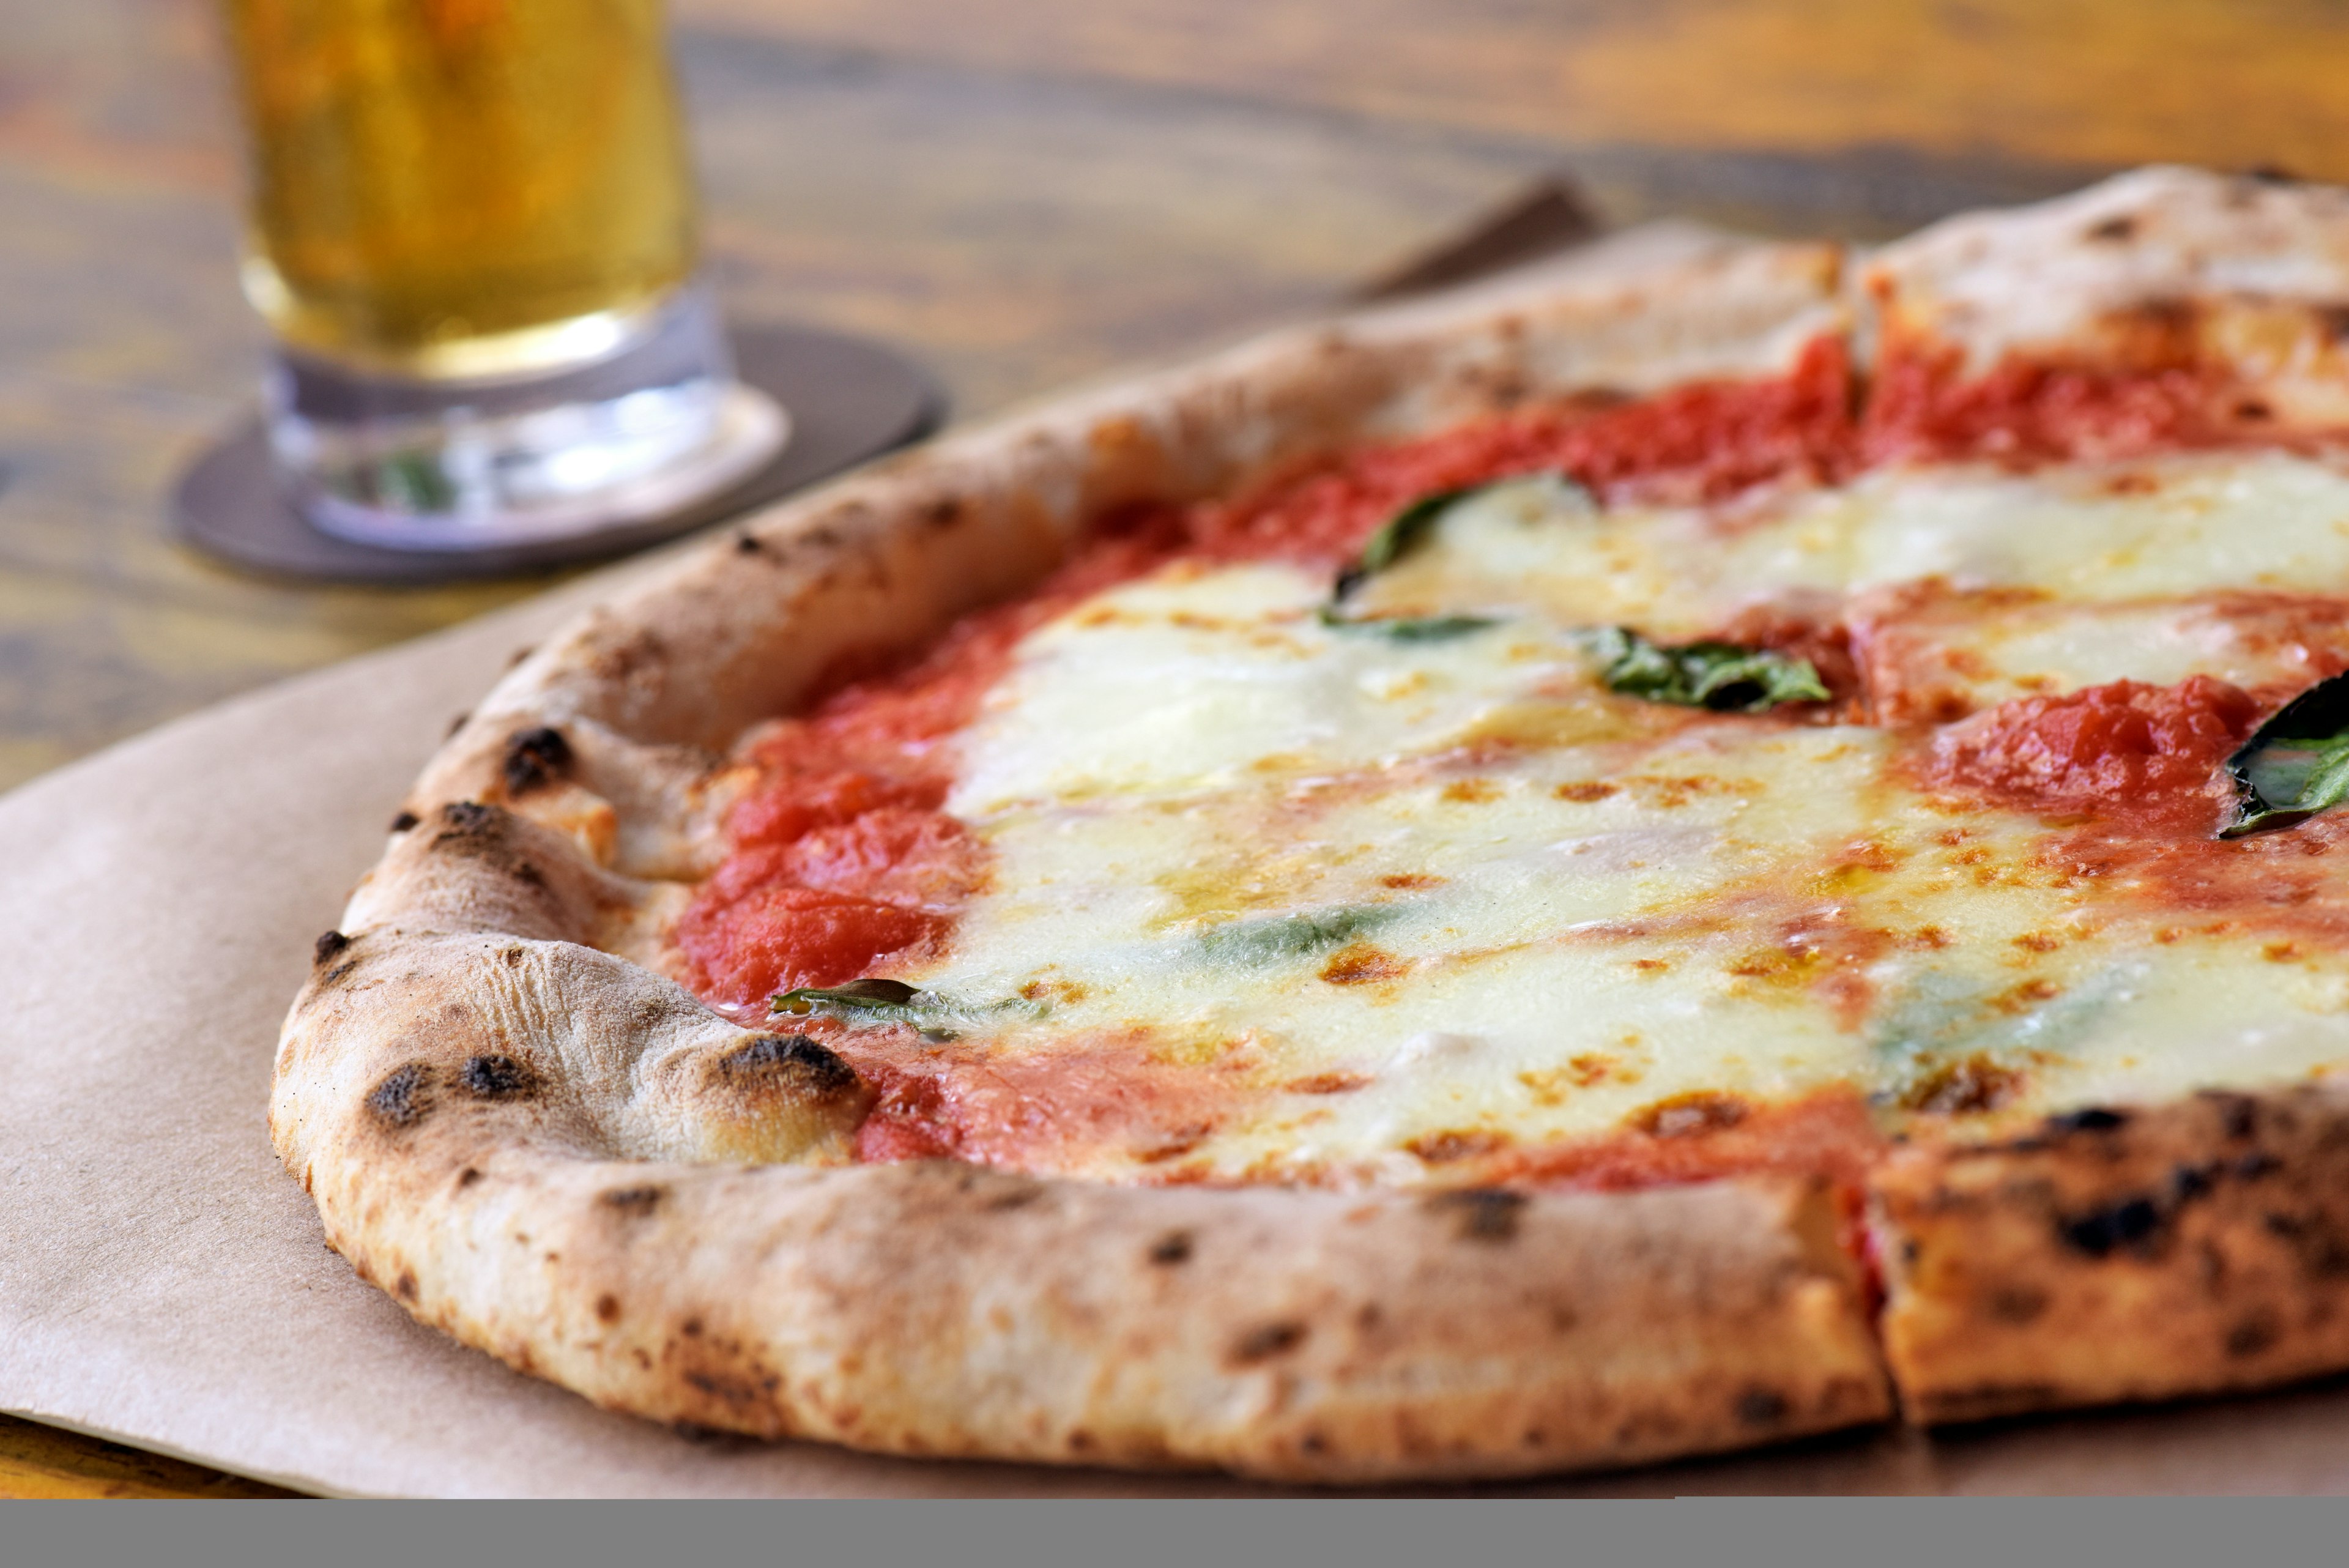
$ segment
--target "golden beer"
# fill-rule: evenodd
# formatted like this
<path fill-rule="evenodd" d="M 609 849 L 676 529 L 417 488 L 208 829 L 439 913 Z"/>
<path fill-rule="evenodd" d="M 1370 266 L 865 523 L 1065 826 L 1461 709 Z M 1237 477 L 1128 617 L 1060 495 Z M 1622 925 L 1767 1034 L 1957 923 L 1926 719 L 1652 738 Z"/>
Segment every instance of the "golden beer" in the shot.
<path fill-rule="evenodd" d="M 697 244 L 692 179 L 665 45 L 661 0 L 227 0 L 252 149 L 251 242 L 243 279 L 248 296 L 286 344 L 328 359 L 393 374 L 429 378 L 500 376 L 592 360 L 623 340 L 649 308 L 693 275 Z"/>

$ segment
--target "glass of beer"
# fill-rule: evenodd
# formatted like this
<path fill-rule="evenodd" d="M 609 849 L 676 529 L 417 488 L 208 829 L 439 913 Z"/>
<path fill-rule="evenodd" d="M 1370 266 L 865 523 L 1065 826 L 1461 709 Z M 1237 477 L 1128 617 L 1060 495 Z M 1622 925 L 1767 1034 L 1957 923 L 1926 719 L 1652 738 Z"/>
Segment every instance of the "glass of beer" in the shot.
<path fill-rule="evenodd" d="M 679 511 L 757 471 L 782 442 L 787 421 L 770 399 L 737 382 L 709 288 L 699 279 L 695 193 L 658 0 L 225 0 L 251 151 L 250 224 L 243 286 L 279 341 L 264 397 L 270 441 L 296 505 L 322 530 L 375 545 L 418 549 L 497 547 L 637 525 Z"/>

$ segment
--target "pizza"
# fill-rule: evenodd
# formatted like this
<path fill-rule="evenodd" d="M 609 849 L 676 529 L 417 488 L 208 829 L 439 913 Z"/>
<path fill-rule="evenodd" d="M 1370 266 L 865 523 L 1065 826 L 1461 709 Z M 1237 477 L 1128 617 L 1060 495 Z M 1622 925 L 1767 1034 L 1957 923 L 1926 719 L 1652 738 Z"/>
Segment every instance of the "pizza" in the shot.
<path fill-rule="evenodd" d="M 703 542 L 519 661 L 418 782 L 286 1021 L 271 1126 L 337 1250 L 419 1320 L 604 1405 L 679 1424 L 908 1454 L 1203 1468 L 1322 1483 L 1518 1474 L 1719 1450 L 1896 1418 L 1924 1424 L 2255 1387 L 2349 1366 L 2349 195 L 2329 188 L 2156 168 L 2037 207 L 1957 217 L 1871 254 L 1665 226 L 1484 287 L 1295 330 L 951 437 Z"/>

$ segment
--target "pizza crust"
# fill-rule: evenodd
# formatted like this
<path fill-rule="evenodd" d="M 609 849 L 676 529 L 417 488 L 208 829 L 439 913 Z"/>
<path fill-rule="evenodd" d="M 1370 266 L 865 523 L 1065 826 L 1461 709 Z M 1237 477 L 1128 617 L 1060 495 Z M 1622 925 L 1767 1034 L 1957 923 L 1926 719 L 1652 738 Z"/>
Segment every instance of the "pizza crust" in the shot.
<path fill-rule="evenodd" d="M 1210 1466 L 1317 1483 L 1516 1474 L 1719 1449 L 1881 1419 L 1893 1409 L 1865 1280 L 1838 1238 L 1842 1199 L 1814 1183 L 1740 1181 L 1629 1193 L 1455 1191 L 1432 1198 L 1276 1189 L 1136 1188 L 1036 1179 L 947 1164 L 852 1165 L 845 1144 L 870 1092 L 842 1062 L 729 1023 L 662 973 L 661 929 L 724 848 L 719 825 L 743 776 L 727 759 L 744 729 L 796 705 L 828 667 L 920 644 L 965 610 L 1022 590 L 1057 563 L 1086 519 L 1119 504 L 1202 498 L 1314 452 L 1568 394 L 1780 370 L 1816 336 L 1853 329 L 1836 248 L 1740 243 L 1679 229 L 1614 243 L 1566 267 L 1467 295 L 1280 335 L 1190 367 L 1051 404 L 869 470 L 700 545 L 523 660 L 451 739 L 412 791 L 384 860 L 362 883 L 285 1026 L 270 1118 L 277 1150 L 317 1201 L 328 1240 L 423 1322 L 616 1409 L 762 1437 L 812 1437 L 885 1451 L 1128 1465 Z M 1912 1148 L 1882 1171 L 1868 1197 L 1891 1291 L 1883 1332 L 1911 1412 L 1923 1420 L 2267 1382 L 2349 1363 L 2330 1248 L 2333 1100 L 2231 1097 L 2263 1131 L 2240 1151 L 2225 1113 L 2198 1105 L 1991 1149 Z M 2275 1159 L 2180 1209 L 2159 1245 L 2085 1256 L 2061 1229 L 2199 1160 Z M 1939 230 L 1878 258 L 1875 297 L 1904 309 L 1950 278 Z M 2207 189 L 2164 175 L 2130 197 L 2164 211 Z"/>
<path fill-rule="evenodd" d="M 2183 1104 L 2135 1110 L 2092 1110 L 2054 1119 L 2031 1137 L 1980 1147 L 1911 1147 L 1894 1156 L 1871 1181 L 1871 1204 L 1886 1244 L 1883 1340 L 1908 1412 L 1920 1422 L 1961 1421 L 2044 1408 L 2164 1398 L 2268 1386 L 2349 1366 L 2349 1094 L 2316 1085 L 2258 1095 L 2209 1092 Z"/>

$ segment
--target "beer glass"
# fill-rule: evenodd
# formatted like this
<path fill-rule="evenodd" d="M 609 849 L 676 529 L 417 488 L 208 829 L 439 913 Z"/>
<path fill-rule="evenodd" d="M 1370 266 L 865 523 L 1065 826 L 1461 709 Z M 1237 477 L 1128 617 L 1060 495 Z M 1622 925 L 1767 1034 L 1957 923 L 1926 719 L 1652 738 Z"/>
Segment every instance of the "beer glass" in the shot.
<path fill-rule="evenodd" d="M 658 0 L 225 0 L 252 160 L 244 292 L 278 338 L 264 400 L 270 443 L 295 503 L 316 527 L 370 544 L 416 549 L 499 547 L 642 523 L 704 498 L 758 470 L 782 441 L 786 420 L 771 400 L 737 382 L 710 291 L 698 277 L 698 214 Z"/>

